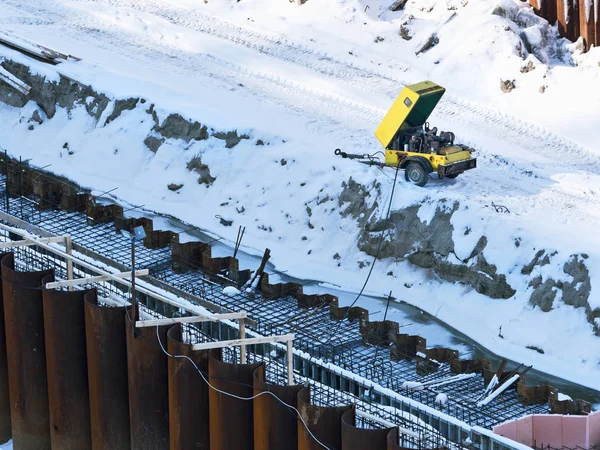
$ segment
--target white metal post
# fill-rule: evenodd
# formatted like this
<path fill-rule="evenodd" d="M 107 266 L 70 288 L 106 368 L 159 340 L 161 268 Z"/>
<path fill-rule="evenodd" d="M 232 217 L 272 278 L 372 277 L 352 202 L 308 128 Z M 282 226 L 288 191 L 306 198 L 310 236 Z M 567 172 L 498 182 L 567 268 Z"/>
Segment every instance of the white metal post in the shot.
<path fill-rule="evenodd" d="M 69 258 L 70 259 L 66 259 L 66 270 L 67 280 L 69 281 L 74 279 L 74 269 L 73 260 Z M 65 246 L 65 250 L 68 255 L 72 257 L 72 251 L 73 247 L 72 242 L 72 238 L 69 236 L 65 236 L 64 242 Z M 69 292 L 74 290 L 74 286 L 69 286 L 68 288 Z"/>
<path fill-rule="evenodd" d="M 293 342 L 294 341 L 290 340 L 286 342 L 287 352 L 287 369 L 288 381 L 288 385 L 291 386 L 294 384 L 293 371 Z"/>
<path fill-rule="evenodd" d="M 239 337 L 241 340 L 245 339 L 246 332 L 245 331 L 245 322 L 243 318 L 242 317 L 239 321 Z M 246 345 L 241 345 L 240 348 L 240 363 L 242 364 L 246 364 Z"/>

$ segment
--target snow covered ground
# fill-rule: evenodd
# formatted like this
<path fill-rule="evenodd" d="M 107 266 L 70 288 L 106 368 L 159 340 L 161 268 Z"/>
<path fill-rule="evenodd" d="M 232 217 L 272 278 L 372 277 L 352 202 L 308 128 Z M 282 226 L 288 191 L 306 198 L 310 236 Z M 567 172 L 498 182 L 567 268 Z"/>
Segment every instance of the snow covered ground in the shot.
<path fill-rule="evenodd" d="M 380 206 L 388 202 L 394 174 L 334 157 L 336 146 L 353 153 L 373 153 L 381 149 L 372 132 L 404 84 L 431 78 L 449 91 L 430 121 L 439 128 L 456 132 L 459 141 L 477 149 L 479 168 L 454 180 L 433 181 L 424 188 L 411 187 L 401 180 L 394 197 L 394 209 L 422 202 L 422 221 L 430 220 L 440 199 L 461 202 L 453 221 L 457 257 L 467 257 L 483 233 L 488 237 L 487 257 L 518 293 L 508 300 L 492 300 L 463 285 L 444 282 L 406 262 L 378 261 L 366 291 L 378 296 L 389 293 L 434 315 L 498 354 L 533 364 L 537 368 L 600 390 L 600 344 L 583 312 L 556 300 L 552 311 L 544 313 L 528 304 L 531 289 L 521 271 L 540 248 L 559 251 L 556 260 L 531 274 L 556 277 L 570 254 L 586 253 L 592 283 L 590 307 L 599 307 L 600 221 L 600 150 L 597 145 L 600 93 L 600 52 L 596 49 L 583 56 L 521 2 L 510 0 L 409 0 L 404 11 L 389 12 L 389 0 L 309 0 L 304 6 L 280 0 L 205 1 L 115 0 L 42 0 L 36 1 L 0 0 L 0 29 L 83 59 L 49 67 L 1 47 L 0 55 L 32 65 L 34 70 L 56 79 L 56 71 L 116 98 L 142 97 L 148 101 L 104 126 L 110 107 L 97 122 L 82 108 L 58 111 L 55 117 L 38 125 L 27 121 L 38 107 L 32 102 L 21 109 L 0 104 L 0 143 L 11 155 L 22 156 L 99 192 L 118 187 L 114 194 L 124 201 L 180 218 L 230 242 L 235 241 L 238 225 L 247 226 L 243 247 L 249 254 L 260 254 L 268 245 L 276 268 L 298 278 L 323 281 L 348 291 L 359 291 L 369 269 L 358 264 L 372 259 L 357 249 L 358 226 L 355 220 L 340 216 L 339 193 L 350 177 L 368 187 L 381 182 Z M 142 143 L 154 124 L 145 110 L 153 102 L 161 120 L 173 111 L 220 131 L 237 130 L 250 136 L 231 149 L 214 136 L 204 141 L 167 140 L 155 154 Z M 216 180 L 210 187 L 197 184 L 198 174 L 186 170 L 186 163 L 198 154 Z M 515 80 L 516 89 L 506 94 L 500 90 L 500 80 Z M 511 214 L 496 214 L 491 202 L 507 206 Z M 416 56 L 435 33 L 438 44 Z M 222 226 L 216 215 L 234 221 L 231 227 Z M 166 188 L 171 183 L 184 185 L 176 193 Z M 543 348 L 543 355 L 525 347 Z M 374 213 L 383 218 L 383 206 Z"/>

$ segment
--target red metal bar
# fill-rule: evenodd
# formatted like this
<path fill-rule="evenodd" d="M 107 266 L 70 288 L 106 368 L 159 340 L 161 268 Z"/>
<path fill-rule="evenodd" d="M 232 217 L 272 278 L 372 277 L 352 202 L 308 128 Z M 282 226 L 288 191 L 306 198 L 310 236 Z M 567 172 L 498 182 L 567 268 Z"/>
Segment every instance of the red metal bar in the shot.
<path fill-rule="evenodd" d="M 190 361 L 185 358 L 168 358 L 169 407 L 169 420 L 170 450 L 208 449 L 210 445 L 209 429 L 209 387 Z M 176 324 L 167 331 L 168 351 L 171 355 L 184 355 L 190 358 L 204 374 L 208 374 L 208 351 L 193 351 L 190 345 L 182 343 L 182 331 L 181 324 Z"/>
<path fill-rule="evenodd" d="M 54 270 L 35 272 L 15 272 L 14 267 L 14 254 L 8 254 L 2 258 L 1 265 L 5 321 L 8 374 L 11 408 L 11 420 L 13 439 L 13 449 L 18 450 L 42 450 L 51 448 L 44 329 L 41 283 L 43 279 L 53 280 Z"/>
<path fill-rule="evenodd" d="M 169 450 L 168 387 L 168 370 L 167 357 L 160 347 L 154 327 L 135 329 L 135 337 L 133 324 L 130 320 L 130 316 L 126 316 L 125 325 L 127 345 L 127 354 L 129 389 L 131 450 Z M 167 344 L 167 326 L 161 326 L 158 331 L 161 342 L 166 350 Z"/>
<path fill-rule="evenodd" d="M 210 449 L 231 450 L 252 448 L 254 440 L 253 433 L 254 426 L 253 417 L 253 402 L 238 399 L 211 389 L 209 393 L 210 423 Z M 256 368 L 260 367 L 263 363 L 249 364 L 231 364 L 220 361 L 220 351 L 211 350 L 209 354 L 209 380 L 212 386 L 222 391 L 247 399 L 253 395 L 253 373 Z"/>
<path fill-rule="evenodd" d="M 88 373 L 92 448 L 96 450 L 113 449 L 130 449 L 130 431 L 126 344 L 125 333 L 125 317 L 126 309 L 122 307 L 117 308 L 98 305 L 96 291 L 88 291 L 85 296 L 85 318 Z"/>
<path fill-rule="evenodd" d="M 298 423 L 295 411 L 287 407 L 270 394 L 264 394 L 255 398 L 254 403 L 254 450 L 275 450 L 284 448 L 291 450 L 297 450 L 297 439 Z M 254 395 L 264 392 L 271 392 L 287 405 L 297 408 L 297 395 L 303 386 L 282 386 L 265 383 L 265 366 L 260 366 L 253 373 L 254 387 Z"/>
<path fill-rule="evenodd" d="M 356 416 L 355 409 L 353 408 L 342 414 L 342 450 L 362 450 L 367 448 L 371 450 L 387 450 L 387 436 L 389 432 L 397 428 L 375 429 L 356 428 Z"/>
<path fill-rule="evenodd" d="M 342 448 L 342 415 L 346 412 L 352 409 L 352 406 L 334 407 L 321 407 L 312 405 L 310 399 L 310 387 L 304 387 L 298 394 L 297 398 L 298 408 L 301 416 L 311 432 L 317 439 L 332 449 L 338 450 Z M 298 417 L 298 450 L 322 450 L 323 447 L 312 437 Z"/>
<path fill-rule="evenodd" d="M 84 302 L 85 291 L 44 290 L 43 289 L 43 315 L 45 334 L 51 442 L 53 450 L 91 449 L 90 411 L 87 366 L 86 337 Z M 43 283 L 52 280 L 43 279 Z"/>
<path fill-rule="evenodd" d="M 6 442 L 12 437 L 9 392 L 8 375 L 8 368 L 6 346 L 6 339 L 4 313 L 4 302 L 2 293 L 2 289 L 0 286 L 0 442 Z M 5 256 L 9 253 L 0 253 L 0 262 Z M 2 281 L 0 278 L 0 284 Z"/>

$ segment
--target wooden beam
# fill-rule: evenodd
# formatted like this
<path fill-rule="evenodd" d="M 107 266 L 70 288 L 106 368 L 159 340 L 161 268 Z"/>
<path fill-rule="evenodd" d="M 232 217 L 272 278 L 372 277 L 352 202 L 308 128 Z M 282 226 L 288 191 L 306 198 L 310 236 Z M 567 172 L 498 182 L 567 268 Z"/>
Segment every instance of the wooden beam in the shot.
<path fill-rule="evenodd" d="M 67 287 L 79 285 L 83 284 L 87 284 L 110 280 L 114 277 L 121 278 L 127 278 L 131 277 L 132 273 L 131 271 L 114 274 L 111 274 L 112 276 L 105 275 L 88 277 L 75 279 L 71 280 L 67 280 L 52 282 L 46 284 L 46 289 L 54 289 L 60 287 Z M 148 269 L 142 269 L 140 270 L 136 270 L 135 273 L 136 277 L 148 275 L 149 273 Z"/>
<path fill-rule="evenodd" d="M 214 316 L 209 318 L 204 316 L 193 316 L 177 318 L 156 319 L 144 321 L 136 321 L 136 327 L 140 328 L 145 327 L 152 327 L 172 324 L 181 323 L 195 323 L 213 321 L 217 322 L 223 320 L 229 320 L 236 319 L 243 320 L 248 314 L 244 312 L 235 313 L 214 314 Z"/>
<path fill-rule="evenodd" d="M 294 334 L 287 334 L 285 335 L 253 338 L 230 340 L 196 344 L 192 346 L 192 350 L 203 350 L 228 347 L 233 346 L 250 345 L 266 343 L 281 342 L 286 342 L 294 340 Z"/>
<path fill-rule="evenodd" d="M 0 249 L 36 245 L 40 242 L 47 243 L 64 243 L 66 239 L 71 237 L 67 235 L 65 236 L 52 237 L 44 238 L 39 238 L 38 242 L 33 241 L 28 239 L 17 241 L 9 241 L 0 243 Z"/>
<path fill-rule="evenodd" d="M 0 67 L 0 80 L 9 85 L 23 96 L 27 97 L 31 89 L 31 87 L 6 70 L 2 67 Z"/>

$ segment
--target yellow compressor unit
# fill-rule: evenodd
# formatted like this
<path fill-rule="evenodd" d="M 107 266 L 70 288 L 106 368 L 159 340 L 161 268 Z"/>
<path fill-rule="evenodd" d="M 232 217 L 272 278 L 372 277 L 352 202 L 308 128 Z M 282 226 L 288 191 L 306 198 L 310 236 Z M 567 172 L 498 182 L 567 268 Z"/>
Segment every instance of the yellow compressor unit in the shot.
<path fill-rule="evenodd" d="M 367 155 L 352 155 L 337 149 L 334 154 L 353 159 L 362 159 L 364 163 L 397 167 L 405 170 L 405 179 L 419 186 L 424 186 L 429 178 L 429 174 L 435 172 L 441 178 L 455 178 L 465 171 L 476 167 L 476 159 L 472 155 L 473 150 L 465 146 L 454 143 L 455 137 L 453 132 L 439 132 L 436 127 L 430 128 L 427 120 L 445 92 L 444 88 L 430 81 L 424 81 L 404 88 L 376 130 L 375 135 L 385 150 L 385 162 L 380 164 Z"/>

